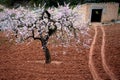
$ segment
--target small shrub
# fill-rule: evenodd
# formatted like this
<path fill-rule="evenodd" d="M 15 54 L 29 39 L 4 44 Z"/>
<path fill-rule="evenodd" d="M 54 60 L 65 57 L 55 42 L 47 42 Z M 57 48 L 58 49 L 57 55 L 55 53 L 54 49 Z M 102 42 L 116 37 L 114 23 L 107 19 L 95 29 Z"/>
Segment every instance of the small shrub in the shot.
<path fill-rule="evenodd" d="M 4 11 L 4 9 L 0 9 L 0 12 Z"/>

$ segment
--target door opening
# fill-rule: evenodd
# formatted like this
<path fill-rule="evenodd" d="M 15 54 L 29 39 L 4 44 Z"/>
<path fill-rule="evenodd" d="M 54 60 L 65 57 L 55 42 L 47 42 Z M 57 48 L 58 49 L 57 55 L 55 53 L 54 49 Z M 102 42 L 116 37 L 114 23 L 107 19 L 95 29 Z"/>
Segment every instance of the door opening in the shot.
<path fill-rule="evenodd" d="M 101 22 L 102 13 L 102 9 L 92 9 L 91 22 Z"/>

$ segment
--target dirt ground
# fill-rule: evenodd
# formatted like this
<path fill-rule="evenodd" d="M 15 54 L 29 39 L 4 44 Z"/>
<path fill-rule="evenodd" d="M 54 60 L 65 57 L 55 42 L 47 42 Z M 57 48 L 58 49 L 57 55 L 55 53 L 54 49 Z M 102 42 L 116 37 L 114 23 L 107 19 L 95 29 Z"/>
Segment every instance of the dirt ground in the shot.
<path fill-rule="evenodd" d="M 10 41 L 9 39 L 5 37 L 3 32 L 0 32 L 0 80 L 93 80 L 96 78 L 92 77 L 96 74 L 94 72 L 93 75 L 89 66 L 89 59 L 91 46 L 90 49 L 85 48 L 79 45 L 75 46 L 74 44 L 68 47 L 62 46 L 57 46 L 50 44 L 48 46 L 51 54 L 52 60 L 53 61 L 49 64 L 45 64 L 44 61 L 44 54 L 41 47 L 41 43 L 38 41 L 34 41 L 30 43 L 24 42 L 26 43 L 16 44 L 15 45 L 14 41 Z M 116 25 L 106 26 L 104 27 L 105 35 L 104 37 L 103 34 L 101 27 L 97 27 L 97 36 L 95 40 L 96 43 L 93 45 L 92 54 L 92 59 L 94 64 L 91 64 L 96 68 L 93 68 L 97 73 L 99 77 L 103 80 L 112 80 L 109 73 L 114 74 L 113 76 L 112 74 L 113 79 L 120 80 L 120 24 L 114 24 Z M 106 68 L 104 68 L 104 58 L 106 62 L 107 63 L 105 63 L 109 69 L 109 71 L 106 70 Z M 93 39 L 94 37 L 95 31 L 93 27 L 91 32 Z M 102 55 L 105 54 L 105 56 L 103 59 Z M 104 49 L 104 53 L 100 50 Z M 105 43 L 104 44 L 103 37 L 105 41 Z M 91 43 L 90 46 L 92 43 L 91 41 Z M 75 49 L 77 48 L 78 50 Z M 103 45 L 103 49 L 102 47 Z"/>

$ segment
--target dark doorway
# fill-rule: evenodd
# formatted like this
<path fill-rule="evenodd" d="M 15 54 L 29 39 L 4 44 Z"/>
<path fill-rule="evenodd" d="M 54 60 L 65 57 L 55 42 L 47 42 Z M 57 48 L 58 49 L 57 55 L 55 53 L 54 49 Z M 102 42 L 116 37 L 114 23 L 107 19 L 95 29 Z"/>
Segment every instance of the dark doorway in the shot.
<path fill-rule="evenodd" d="M 91 22 L 101 22 L 102 10 L 103 9 L 92 9 Z"/>

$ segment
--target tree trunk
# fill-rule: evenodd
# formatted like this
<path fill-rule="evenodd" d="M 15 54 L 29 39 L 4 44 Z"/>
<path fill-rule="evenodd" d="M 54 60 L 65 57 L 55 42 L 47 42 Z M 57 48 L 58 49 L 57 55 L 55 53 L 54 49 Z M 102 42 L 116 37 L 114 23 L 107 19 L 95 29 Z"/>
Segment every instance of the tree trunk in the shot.
<path fill-rule="evenodd" d="M 45 54 L 45 55 L 46 60 L 45 58 L 46 61 L 44 62 L 49 63 L 51 62 L 51 58 L 49 50 L 46 45 L 45 47 L 44 45 L 43 50 Z"/>
<path fill-rule="evenodd" d="M 47 44 L 49 37 L 47 34 L 43 39 L 42 35 L 40 40 L 41 40 L 43 50 L 45 54 L 46 61 L 44 62 L 49 63 L 51 62 L 51 58 L 49 50 L 47 47 Z"/>

